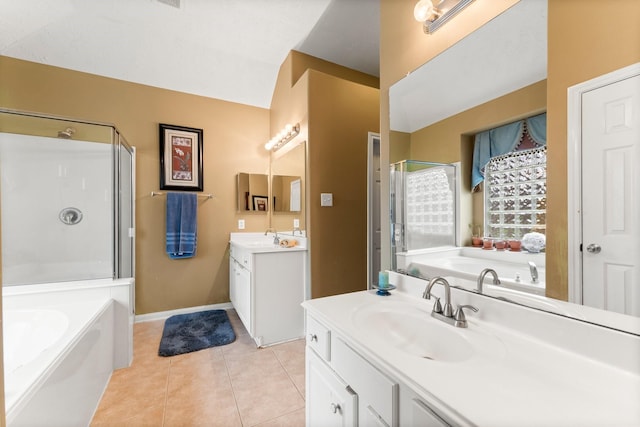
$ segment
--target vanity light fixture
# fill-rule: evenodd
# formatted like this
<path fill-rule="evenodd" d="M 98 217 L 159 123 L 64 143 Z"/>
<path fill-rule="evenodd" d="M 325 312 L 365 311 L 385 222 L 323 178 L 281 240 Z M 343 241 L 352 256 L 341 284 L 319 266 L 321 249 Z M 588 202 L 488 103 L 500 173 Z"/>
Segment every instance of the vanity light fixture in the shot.
<path fill-rule="evenodd" d="M 432 34 L 454 16 L 475 0 L 439 0 L 437 6 L 434 5 L 432 0 L 419 0 L 414 8 L 414 16 L 416 20 L 423 23 L 423 29 L 426 34 Z"/>
<path fill-rule="evenodd" d="M 286 144 L 292 139 L 299 134 L 300 128 L 299 122 L 294 125 L 288 124 L 275 136 L 268 141 L 265 145 L 265 150 L 271 150 L 276 151 Z"/>

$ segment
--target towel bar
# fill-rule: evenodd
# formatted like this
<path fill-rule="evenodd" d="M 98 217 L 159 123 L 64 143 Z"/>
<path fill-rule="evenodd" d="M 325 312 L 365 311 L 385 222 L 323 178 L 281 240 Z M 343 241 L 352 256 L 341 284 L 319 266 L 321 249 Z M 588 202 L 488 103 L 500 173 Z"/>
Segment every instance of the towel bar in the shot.
<path fill-rule="evenodd" d="M 151 193 L 151 197 L 160 196 L 162 196 L 166 194 L 166 193 L 152 191 Z M 214 197 L 212 194 L 197 194 L 198 197 L 205 197 L 206 199 L 210 199 Z"/>

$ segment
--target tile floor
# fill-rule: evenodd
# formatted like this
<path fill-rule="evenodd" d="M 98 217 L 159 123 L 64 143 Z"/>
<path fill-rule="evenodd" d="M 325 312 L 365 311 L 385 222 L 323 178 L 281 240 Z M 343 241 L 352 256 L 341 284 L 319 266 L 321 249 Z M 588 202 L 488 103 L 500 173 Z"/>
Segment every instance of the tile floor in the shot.
<path fill-rule="evenodd" d="M 95 427 L 118 426 L 136 427 L 141 426 L 259 426 L 263 427 L 304 426 L 305 418 L 305 390 L 304 339 L 298 340 L 258 350 L 234 310 L 227 310 L 236 335 L 236 341 L 228 345 L 171 357 L 158 357 L 157 352 L 163 329 L 164 320 L 134 324 L 134 359 L 131 367 L 114 371 L 91 425 Z"/>

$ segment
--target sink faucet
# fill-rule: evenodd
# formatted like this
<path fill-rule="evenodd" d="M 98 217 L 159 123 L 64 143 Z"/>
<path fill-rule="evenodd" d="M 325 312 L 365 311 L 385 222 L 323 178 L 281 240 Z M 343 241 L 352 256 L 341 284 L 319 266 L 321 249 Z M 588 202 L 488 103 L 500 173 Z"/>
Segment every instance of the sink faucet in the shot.
<path fill-rule="evenodd" d="M 452 308 L 450 286 L 447 280 L 442 277 L 438 276 L 430 280 L 423 294 L 423 298 L 427 299 L 431 299 L 431 290 L 434 285 L 439 282 L 445 287 L 445 301 L 444 308 L 440 305 L 440 301 L 437 297 L 432 310 L 431 316 L 459 328 L 466 328 L 468 325 L 463 309 L 465 308 L 469 308 L 475 312 L 478 312 L 477 308 L 470 305 L 466 305 L 458 306 L 457 310 L 454 313 Z"/>
<path fill-rule="evenodd" d="M 536 265 L 533 261 L 529 261 L 528 263 L 529 265 L 532 281 L 532 283 L 538 283 L 538 271 Z"/>
<path fill-rule="evenodd" d="M 445 290 L 445 301 L 444 308 L 440 307 L 439 298 L 434 305 L 433 313 L 441 314 L 443 316 L 449 318 L 453 318 L 453 311 L 451 303 L 451 297 L 450 286 L 447 280 L 440 276 L 436 276 L 430 280 L 423 294 L 423 298 L 429 300 L 431 297 L 431 290 L 434 285 L 439 282 L 444 286 Z"/>
<path fill-rule="evenodd" d="M 275 245 L 279 245 L 280 241 L 276 229 L 272 228 L 268 228 L 265 232 L 265 237 L 270 231 L 274 233 L 274 238 L 273 242 Z"/>
<path fill-rule="evenodd" d="M 298 227 L 294 227 L 293 230 L 292 235 L 296 236 L 295 235 L 296 231 L 298 231 L 302 237 L 303 234 L 300 228 Z"/>
<path fill-rule="evenodd" d="M 493 277 L 493 284 L 497 285 L 501 284 L 501 283 L 495 270 L 494 270 L 490 268 L 484 268 L 486 269 L 482 270 L 477 280 L 477 292 L 481 294 L 483 293 L 483 285 L 485 277 L 490 272 Z"/>

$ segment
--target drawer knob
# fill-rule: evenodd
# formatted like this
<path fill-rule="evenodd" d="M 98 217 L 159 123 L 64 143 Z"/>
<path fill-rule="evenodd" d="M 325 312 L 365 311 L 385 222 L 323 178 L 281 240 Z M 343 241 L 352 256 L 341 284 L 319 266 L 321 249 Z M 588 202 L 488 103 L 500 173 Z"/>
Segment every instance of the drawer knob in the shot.
<path fill-rule="evenodd" d="M 332 403 L 331 402 L 331 407 L 332 413 L 336 414 L 337 413 L 341 411 L 341 407 L 340 404 Z"/>
<path fill-rule="evenodd" d="M 316 341 L 317 343 L 318 339 L 316 334 L 309 334 L 309 339 L 311 342 Z"/>

